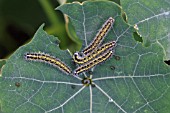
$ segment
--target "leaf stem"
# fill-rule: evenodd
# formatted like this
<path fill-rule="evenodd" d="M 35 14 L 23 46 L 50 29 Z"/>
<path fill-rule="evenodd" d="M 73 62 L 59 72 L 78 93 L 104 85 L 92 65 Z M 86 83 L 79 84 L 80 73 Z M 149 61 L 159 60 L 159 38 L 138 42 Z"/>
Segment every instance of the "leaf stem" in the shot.
<path fill-rule="evenodd" d="M 59 20 L 56 15 L 55 12 L 54 8 L 52 6 L 48 0 L 39 0 L 39 1 L 45 12 L 49 20 L 52 25 L 57 25 Z"/>

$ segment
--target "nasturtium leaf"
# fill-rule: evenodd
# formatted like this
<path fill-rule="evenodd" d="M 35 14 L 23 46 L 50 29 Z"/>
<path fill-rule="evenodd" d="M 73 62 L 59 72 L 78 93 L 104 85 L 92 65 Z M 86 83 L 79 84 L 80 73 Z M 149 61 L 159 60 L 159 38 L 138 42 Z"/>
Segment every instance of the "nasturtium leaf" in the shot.
<path fill-rule="evenodd" d="M 42 62 L 26 61 L 23 55 L 28 52 L 43 52 L 49 54 L 58 58 L 70 67 L 74 69 L 74 64 L 72 60 L 71 56 L 67 50 L 64 51 L 59 49 L 59 41 L 56 37 L 48 35 L 43 29 L 43 24 L 38 30 L 35 35 L 31 42 L 19 48 L 7 61 L 2 71 L 2 76 L 0 79 L 0 90 L 1 110 L 5 113 L 10 113 L 14 112 L 19 113 L 42 113 L 50 110 L 58 106 L 59 106 L 67 100 L 82 87 L 81 81 L 71 75 L 67 75 L 58 69 L 50 65 L 46 64 Z M 71 85 L 75 85 L 76 87 L 75 89 L 71 89 Z M 62 106 L 57 110 L 63 110 Z M 70 105 L 65 109 L 69 109 Z"/>
<path fill-rule="evenodd" d="M 95 67 L 89 72 L 80 74 L 79 77 L 73 77 L 73 75 L 67 75 L 56 68 L 41 62 L 29 62 L 24 60 L 23 55 L 27 52 L 36 52 L 41 51 L 57 57 L 67 64 L 73 70 L 76 68 L 68 51 L 62 51 L 58 46 L 58 41 L 56 37 L 50 36 L 43 31 L 43 26 L 40 27 L 36 33 L 32 41 L 18 49 L 8 60 L 2 72 L 2 77 L 0 77 L 0 99 L 2 112 L 7 113 L 44 113 L 62 113 L 60 112 L 69 113 L 76 113 L 80 112 L 87 113 L 131 113 L 135 112 L 139 113 L 142 112 L 151 113 L 155 112 L 166 113 L 170 112 L 170 104 L 168 100 L 170 100 L 170 89 L 169 91 L 170 83 L 170 68 L 163 62 L 163 58 L 165 55 L 164 51 L 161 45 L 157 43 L 152 43 L 149 47 L 145 47 L 139 42 L 134 40 L 133 33 L 135 32 L 134 28 L 124 21 L 121 15 L 121 8 L 113 2 L 105 1 L 87 1 L 89 2 L 65 4 L 57 8 L 69 17 L 75 29 L 77 35 L 83 43 L 81 50 L 91 42 L 102 25 L 109 17 L 114 17 L 115 22 L 112 28 L 108 33 L 103 42 L 104 43 L 114 40 L 116 40 L 117 45 L 114 49 L 114 56 L 101 64 Z M 84 76 L 91 77 L 92 84 L 86 85 L 83 86 L 81 78 L 84 79 Z"/>
<path fill-rule="evenodd" d="M 135 25 L 138 27 L 138 31 L 139 33 L 143 38 L 144 44 L 145 46 L 149 46 L 155 43 L 159 44 L 162 48 L 165 54 L 164 59 L 168 60 L 169 59 L 170 59 L 170 18 L 170 2 L 166 0 L 142 0 L 138 1 L 134 0 L 121 0 L 121 4 L 123 9 L 126 13 L 128 18 L 128 23 L 132 24 L 130 25 Z"/>
<path fill-rule="evenodd" d="M 75 3 L 71 4 L 66 4 L 58 8 L 60 10 L 64 13 L 68 15 L 72 22 L 75 28 L 76 32 L 78 36 L 82 40 L 83 44 L 82 49 L 88 45 L 91 42 L 102 25 L 110 16 L 116 19 L 112 29 L 110 30 L 103 43 L 113 40 L 117 40 L 117 45 L 115 48 L 115 56 L 109 60 L 100 65 L 96 66 L 93 70 L 92 75 L 93 75 L 92 80 L 96 85 L 95 90 L 92 90 L 92 112 L 104 112 L 108 113 L 121 112 L 126 112 L 130 113 L 135 112 L 146 112 L 150 113 L 155 112 L 161 112 L 168 113 L 170 110 L 170 104 L 168 101 L 170 93 L 169 88 L 170 74 L 169 76 L 170 68 L 163 62 L 163 58 L 165 55 L 164 50 L 160 43 L 153 43 L 147 48 L 142 45 L 139 41 L 135 41 L 133 34 L 135 32 L 132 26 L 127 25 L 123 20 L 121 16 L 121 8 L 112 2 L 101 2 L 97 1 L 95 2 L 85 2 L 82 4 Z"/>

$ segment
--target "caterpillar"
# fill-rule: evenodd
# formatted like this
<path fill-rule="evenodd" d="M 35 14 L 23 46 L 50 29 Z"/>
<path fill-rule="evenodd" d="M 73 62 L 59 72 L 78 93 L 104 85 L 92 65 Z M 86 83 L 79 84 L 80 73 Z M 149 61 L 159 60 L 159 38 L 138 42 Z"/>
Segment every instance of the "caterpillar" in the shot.
<path fill-rule="evenodd" d="M 79 63 L 77 64 L 82 64 L 87 62 L 99 55 L 105 51 L 108 50 L 112 49 L 115 45 L 115 41 L 112 41 L 104 44 L 100 47 L 95 50 L 90 54 L 88 54 L 85 56 L 81 56 L 77 53 L 79 52 L 74 53 L 73 58 L 74 62 Z"/>
<path fill-rule="evenodd" d="M 70 68 L 59 59 L 54 57 L 55 56 L 51 56 L 48 54 L 43 53 L 39 52 L 38 53 L 34 52 L 35 53 L 26 53 L 24 56 L 26 60 L 35 61 L 39 62 L 43 62 L 51 65 L 58 68 L 62 71 L 67 74 L 71 74 L 72 73 Z"/>
<path fill-rule="evenodd" d="M 76 69 L 74 70 L 73 75 L 77 75 L 76 76 L 81 73 L 90 69 L 100 63 L 106 60 L 112 56 L 113 52 L 110 50 L 108 51 L 107 51 L 101 55 L 94 59 L 82 65 Z"/>
<path fill-rule="evenodd" d="M 86 47 L 83 51 L 83 54 L 86 55 L 89 53 L 90 53 L 94 50 L 95 50 L 96 47 L 98 47 L 108 32 L 113 24 L 115 20 L 111 17 L 103 24 L 103 26 L 102 27 L 97 34 L 93 40 L 89 45 L 90 46 Z"/>

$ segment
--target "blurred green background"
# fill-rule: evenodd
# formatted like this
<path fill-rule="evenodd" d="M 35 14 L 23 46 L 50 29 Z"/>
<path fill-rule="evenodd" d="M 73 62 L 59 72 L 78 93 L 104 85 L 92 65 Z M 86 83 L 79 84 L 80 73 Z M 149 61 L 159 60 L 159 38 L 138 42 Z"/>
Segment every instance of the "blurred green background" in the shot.
<path fill-rule="evenodd" d="M 74 29 L 68 19 L 66 19 L 67 21 L 65 25 L 65 22 L 64 15 L 60 12 L 54 9 L 65 1 L 61 0 L 60 1 L 54 0 L 4 0 L 0 0 L 0 59 L 5 58 L 6 58 L 22 45 L 28 43 L 31 39 L 38 28 L 42 23 L 45 23 L 45 31 L 49 34 L 53 35 L 59 38 L 60 42 L 61 40 L 60 47 L 62 49 L 70 49 L 70 51 L 74 52 L 80 49 L 81 45 L 81 44 L 74 31 Z"/>

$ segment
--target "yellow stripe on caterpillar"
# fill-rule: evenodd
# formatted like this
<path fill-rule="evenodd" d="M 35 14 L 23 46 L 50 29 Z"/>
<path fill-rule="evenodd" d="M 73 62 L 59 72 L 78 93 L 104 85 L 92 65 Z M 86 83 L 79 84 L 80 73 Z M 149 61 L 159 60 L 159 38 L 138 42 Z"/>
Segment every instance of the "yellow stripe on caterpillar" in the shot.
<path fill-rule="evenodd" d="M 83 51 L 84 55 L 88 55 L 87 54 L 92 52 L 92 51 L 96 49 L 96 47 L 98 47 L 108 32 L 113 24 L 115 20 L 111 17 L 103 24 L 103 26 L 102 27 L 97 34 L 93 40 L 89 45 L 90 46 L 86 47 Z"/>
<path fill-rule="evenodd" d="M 55 56 L 51 56 L 48 54 L 37 52 L 39 53 L 33 52 L 35 53 L 26 53 L 24 56 L 26 60 L 35 61 L 39 62 L 43 62 L 51 65 L 58 68 L 62 71 L 67 74 L 71 74 L 72 73 L 70 68 L 59 59 L 54 57 Z"/>
<path fill-rule="evenodd" d="M 82 64 L 87 62 L 91 60 L 99 55 L 105 51 L 111 50 L 115 45 L 115 41 L 112 41 L 104 44 L 100 47 L 95 50 L 91 53 L 84 56 L 80 56 L 79 53 L 75 52 L 77 53 L 74 53 L 73 58 L 74 62 L 79 63 L 77 64 Z"/>
<path fill-rule="evenodd" d="M 111 51 L 107 51 L 98 57 L 82 65 L 76 69 L 74 70 L 73 75 L 77 75 L 76 76 L 81 73 L 90 69 L 102 62 L 106 60 L 112 56 L 113 52 L 110 50 Z"/>

